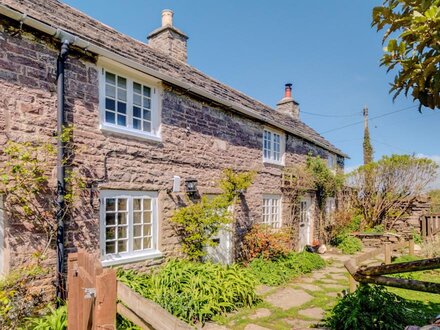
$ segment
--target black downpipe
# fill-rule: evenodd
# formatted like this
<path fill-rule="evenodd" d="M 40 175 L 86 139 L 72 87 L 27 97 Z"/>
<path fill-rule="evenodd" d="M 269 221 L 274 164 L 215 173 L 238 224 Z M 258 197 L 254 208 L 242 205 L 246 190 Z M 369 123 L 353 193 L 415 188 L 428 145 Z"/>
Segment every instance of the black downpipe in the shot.
<path fill-rule="evenodd" d="M 57 193 L 56 210 L 57 230 L 56 245 L 57 249 L 56 288 L 57 304 L 66 299 L 66 285 L 64 275 L 64 232 L 65 202 L 65 144 L 62 140 L 62 136 L 65 124 L 65 99 L 64 95 L 65 83 L 65 74 L 64 76 L 65 63 L 69 50 L 69 41 L 64 41 L 61 46 L 60 52 L 57 61 Z"/>

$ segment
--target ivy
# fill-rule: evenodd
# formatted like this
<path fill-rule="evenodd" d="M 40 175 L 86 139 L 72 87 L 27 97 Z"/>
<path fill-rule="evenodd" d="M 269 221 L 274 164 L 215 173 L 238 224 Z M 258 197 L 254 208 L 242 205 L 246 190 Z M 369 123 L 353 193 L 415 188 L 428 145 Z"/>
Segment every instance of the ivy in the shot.
<path fill-rule="evenodd" d="M 214 246 L 217 244 L 212 239 L 224 226 L 232 221 L 232 216 L 228 208 L 235 202 L 236 198 L 248 188 L 252 183 L 255 174 L 252 172 L 236 173 L 228 168 L 219 183 L 219 187 L 222 189 L 223 193 L 211 199 L 203 196 L 200 201 L 179 209 L 175 212 L 171 218 L 171 222 L 175 225 L 175 229 L 181 239 L 182 249 L 189 259 L 194 261 L 201 260 L 206 254 L 206 246 Z"/>

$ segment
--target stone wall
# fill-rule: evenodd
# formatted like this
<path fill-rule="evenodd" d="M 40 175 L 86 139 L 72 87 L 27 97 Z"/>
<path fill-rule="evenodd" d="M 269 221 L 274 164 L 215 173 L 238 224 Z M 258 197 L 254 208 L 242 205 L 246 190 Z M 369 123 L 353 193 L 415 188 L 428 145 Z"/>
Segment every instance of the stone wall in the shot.
<path fill-rule="evenodd" d="M 421 234 L 421 224 L 420 220 L 421 216 L 425 215 L 430 213 L 430 208 L 431 206 L 429 197 L 425 196 L 422 196 L 412 203 L 407 212 L 407 214 L 397 221 L 393 227 L 399 234 L 406 236 L 410 235 L 414 233 Z"/>
<path fill-rule="evenodd" d="M 257 172 L 254 184 L 249 188 L 235 209 L 240 222 L 246 224 L 261 221 L 262 194 L 280 194 L 282 166 L 262 163 L 262 138 L 264 123 L 245 117 L 171 86 L 163 85 L 162 96 L 162 109 L 161 142 L 135 139 L 124 135 L 104 133 L 99 128 L 98 70 L 95 57 L 73 48 L 67 60 L 66 75 L 66 110 L 69 123 L 74 126 L 73 139 L 76 150 L 72 163 L 85 177 L 91 188 L 85 189 L 76 203 L 66 229 L 66 251 L 73 251 L 80 247 L 99 255 L 99 190 L 104 189 L 159 191 L 159 248 L 165 258 L 179 255 L 179 244 L 169 220 L 173 210 L 184 203 L 184 193 L 172 194 L 167 193 L 174 175 L 184 178 L 192 177 L 197 179 L 200 194 L 218 192 L 216 186 L 225 168 L 243 171 L 253 170 Z M 0 143 L 3 147 L 8 139 L 16 141 L 54 141 L 53 134 L 56 129 L 56 60 L 58 55 L 59 43 L 24 27 L 21 31 L 15 22 L 2 19 L 0 26 L 0 129 Z M 6 243 L 5 249 L 9 254 L 10 267 L 14 268 L 27 262 L 34 251 L 41 249 L 45 238 L 40 233 L 35 233 L 29 225 L 7 218 Z M 327 157 L 326 151 L 299 138 L 287 135 L 285 166 L 304 161 L 308 153 Z M 162 260 L 154 260 L 133 265 L 135 267 L 144 267 Z M 49 266 L 56 264 L 53 250 L 46 262 Z M 48 169 L 55 184 L 55 167 Z M 283 214 L 288 214 L 287 205 L 283 203 Z M 4 155 L 0 154 L 0 162 L 5 161 Z"/>

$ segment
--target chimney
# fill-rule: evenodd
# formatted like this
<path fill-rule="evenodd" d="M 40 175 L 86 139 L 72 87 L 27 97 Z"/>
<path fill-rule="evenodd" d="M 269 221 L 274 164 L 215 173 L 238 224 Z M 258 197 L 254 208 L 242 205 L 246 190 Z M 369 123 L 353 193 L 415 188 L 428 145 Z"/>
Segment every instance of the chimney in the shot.
<path fill-rule="evenodd" d="M 174 14 L 172 10 L 166 9 L 162 11 L 162 26 L 151 33 L 147 36 L 148 43 L 151 47 L 161 51 L 173 58 L 183 62 L 187 62 L 187 41 L 188 37 L 181 31 L 173 26 L 173 16 Z"/>
<path fill-rule="evenodd" d="M 300 112 L 299 105 L 292 97 L 292 84 L 290 83 L 286 83 L 285 86 L 285 92 L 284 96 L 277 104 L 276 110 L 290 116 L 291 117 L 295 119 L 299 120 L 299 116 Z"/>

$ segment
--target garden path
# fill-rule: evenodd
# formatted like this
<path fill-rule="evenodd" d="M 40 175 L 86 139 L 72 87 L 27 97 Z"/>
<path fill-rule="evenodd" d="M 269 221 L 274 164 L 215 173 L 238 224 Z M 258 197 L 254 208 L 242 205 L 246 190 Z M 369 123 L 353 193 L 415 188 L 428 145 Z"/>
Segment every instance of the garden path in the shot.
<path fill-rule="evenodd" d="M 259 286 L 258 292 L 262 298 L 262 302 L 253 308 L 242 309 L 219 320 L 215 323 L 209 323 L 205 325 L 204 330 L 261 330 L 308 329 L 313 328 L 322 330 L 322 321 L 326 312 L 334 306 L 344 290 L 348 290 L 348 273 L 343 265 L 345 261 L 354 257 L 330 252 L 322 256 L 328 262 L 328 266 L 322 269 L 300 277 L 280 287 Z"/>

